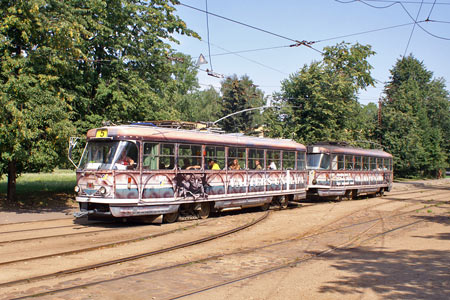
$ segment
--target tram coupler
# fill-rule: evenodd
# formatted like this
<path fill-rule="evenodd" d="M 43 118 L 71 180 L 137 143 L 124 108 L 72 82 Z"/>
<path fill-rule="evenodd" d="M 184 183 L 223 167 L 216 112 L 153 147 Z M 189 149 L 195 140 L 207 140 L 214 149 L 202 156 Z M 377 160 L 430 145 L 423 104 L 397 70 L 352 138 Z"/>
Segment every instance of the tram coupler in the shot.
<path fill-rule="evenodd" d="M 82 210 L 78 212 L 74 212 L 73 215 L 76 218 L 80 218 L 90 215 L 88 214 L 92 214 L 96 213 L 97 210 L 95 209 L 93 210 Z"/>

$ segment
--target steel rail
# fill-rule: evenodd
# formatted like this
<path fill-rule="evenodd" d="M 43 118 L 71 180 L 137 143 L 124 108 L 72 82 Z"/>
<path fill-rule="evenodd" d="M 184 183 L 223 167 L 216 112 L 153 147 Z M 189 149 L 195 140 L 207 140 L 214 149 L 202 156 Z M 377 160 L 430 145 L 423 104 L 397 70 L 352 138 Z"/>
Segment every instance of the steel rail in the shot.
<path fill-rule="evenodd" d="M 185 230 L 200 225 L 207 223 L 209 221 L 205 221 L 200 224 L 194 224 L 179 228 L 174 229 L 167 231 L 139 237 L 120 241 L 116 242 L 106 243 L 100 245 L 78 249 L 62 252 L 33 257 L 15 260 L 0 262 L 0 266 L 2 266 L 16 263 L 27 262 L 35 260 L 53 257 L 60 256 L 64 256 L 86 252 L 92 251 L 104 248 L 109 248 L 125 244 L 130 243 L 141 241 L 166 235 L 179 231 Z"/>
<path fill-rule="evenodd" d="M 366 232 L 372 229 L 382 221 L 382 217 L 373 219 L 340 227 L 302 236 L 287 240 L 249 249 L 241 250 L 226 254 L 213 255 L 209 257 L 168 266 L 162 267 L 147 271 L 128 275 L 117 278 L 104 280 L 78 285 L 27 296 L 12 299 L 10 300 L 22 299 L 30 297 L 40 296 L 54 294 L 60 292 L 68 291 L 76 289 L 83 288 L 109 282 L 146 274 L 187 266 L 193 264 L 205 262 L 231 255 L 247 253 L 262 249 L 287 243 L 306 239 L 323 234 L 373 222 L 375 222 Z M 294 265 L 313 258 L 312 256 L 311 258 L 303 258 L 298 261 L 290 262 L 285 266 L 279 266 L 252 274 L 249 278 L 264 274 Z M 388 216 L 388 218 L 391 218 L 418 211 L 418 209 L 414 209 L 412 210 Z M 440 205 L 441 204 L 434 204 L 419 209 L 420 210 L 427 209 L 427 208 Z M 232 283 L 246 278 L 236 280 L 225 284 L 221 284 L 220 286 Z M 321 255 L 330 252 L 330 249 L 326 249 Z M 391 229 L 386 232 L 396 231 L 395 229 Z M 339 218 L 337 222 L 341 220 L 343 218 Z M 172 300 L 177 298 L 168 298 Z M 363 208 L 357 212 L 364 210 Z M 202 291 L 206 291 L 204 287 Z M 351 239 L 355 241 L 355 238 Z"/>
<path fill-rule="evenodd" d="M 239 231 L 243 230 L 252 226 L 264 220 L 269 215 L 270 211 L 268 211 L 259 218 L 241 226 L 213 235 L 203 238 L 188 242 L 157 250 L 153 251 L 130 256 L 122 258 L 99 263 L 81 267 L 74 268 L 52 273 L 48 274 L 6 282 L 0 283 L 0 287 L 4 287 L 19 284 L 32 282 L 45 279 L 77 273 L 90 270 L 135 260 L 168 252 L 203 243 L 226 236 Z"/>

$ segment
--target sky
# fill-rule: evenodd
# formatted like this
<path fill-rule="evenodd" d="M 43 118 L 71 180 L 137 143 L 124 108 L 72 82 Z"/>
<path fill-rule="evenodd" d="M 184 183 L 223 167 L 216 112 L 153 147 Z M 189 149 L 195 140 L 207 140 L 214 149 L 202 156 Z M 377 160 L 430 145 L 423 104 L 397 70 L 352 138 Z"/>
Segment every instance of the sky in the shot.
<path fill-rule="evenodd" d="M 335 45 L 341 42 L 369 44 L 376 53 L 368 59 L 373 68 L 372 75 L 377 81 L 377 85 L 359 93 L 359 102 L 365 105 L 371 102 L 377 103 L 383 91 L 384 83 L 390 79 L 390 71 L 398 59 L 410 54 L 423 63 L 427 70 L 432 71 L 435 78 L 443 77 L 448 90 L 450 83 L 450 0 L 355 0 L 271 0 L 180 0 L 181 4 L 176 6 L 176 14 L 193 30 L 201 36 L 201 40 L 190 37 L 177 35 L 180 44 L 172 46 L 177 50 L 191 56 L 196 60 L 201 53 L 209 63 L 200 66 L 198 77 L 202 89 L 212 86 L 219 90 L 223 78 L 210 77 L 204 70 L 208 69 L 225 77 L 235 74 L 239 77 L 246 75 L 267 95 L 281 91 L 281 82 L 313 61 L 320 61 L 323 47 Z M 319 52 L 305 46 L 290 47 L 297 41 L 314 42 L 312 46 Z M 210 14 L 206 16 L 206 9 Z"/>

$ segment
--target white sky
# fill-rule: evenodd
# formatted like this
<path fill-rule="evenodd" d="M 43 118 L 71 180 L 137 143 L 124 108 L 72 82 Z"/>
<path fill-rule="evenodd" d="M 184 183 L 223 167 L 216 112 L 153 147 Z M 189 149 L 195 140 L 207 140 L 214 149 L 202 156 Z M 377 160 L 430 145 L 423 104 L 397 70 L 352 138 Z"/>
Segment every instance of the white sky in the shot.
<path fill-rule="evenodd" d="M 434 73 L 434 77 L 443 77 L 448 88 L 450 84 L 450 0 L 368 0 L 360 1 L 344 0 L 340 1 L 330 0 L 207 0 L 179 0 L 184 4 L 204 10 L 207 2 L 209 12 L 283 36 L 279 37 L 250 28 L 214 16 L 209 14 L 209 37 L 213 72 L 229 76 L 235 74 L 239 76 L 248 75 L 256 85 L 268 95 L 280 90 L 281 82 L 299 69 L 305 64 L 309 65 L 312 61 L 321 59 L 320 53 L 306 47 L 283 47 L 294 43 L 288 39 L 303 41 L 319 41 L 312 46 L 319 50 L 326 46 L 334 45 L 342 41 L 351 43 L 370 44 L 376 53 L 368 60 L 373 67 L 372 76 L 381 82 L 389 80 L 389 71 L 401 56 L 412 53 L 414 57 L 423 62 L 426 68 Z M 202 41 L 177 35 L 180 44 L 173 47 L 179 51 L 191 55 L 195 60 L 202 53 L 209 62 L 209 58 L 206 13 L 181 5 L 176 5 L 177 13 L 187 24 L 188 28 L 193 29 L 202 37 Z M 377 83 L 377 86 L 361 93 L 359 100 L 362 104 L 377 102 L 383 89 L 384 83 Z M 222 79 L 209 76 L 205 72 L 199 71 L 199 82 L 204 89 L 209 85 L 219 88 Z M 348 35 L 390 27 L 404 25 L 399 27 L 351 36 L 343 37 Z M 269 48 L 275 49 L 229 54 L 231 52 Z M 415 17 L 423 29 L 416 25 L 412 34 Z M 201 69 L 212 68 L 209 64 L 204 64 Z M 380 7 L 391 6 L 387 8 L 373 8 L 368 5 Z M 423 22 L 428 19 L 441 22 Z"/>

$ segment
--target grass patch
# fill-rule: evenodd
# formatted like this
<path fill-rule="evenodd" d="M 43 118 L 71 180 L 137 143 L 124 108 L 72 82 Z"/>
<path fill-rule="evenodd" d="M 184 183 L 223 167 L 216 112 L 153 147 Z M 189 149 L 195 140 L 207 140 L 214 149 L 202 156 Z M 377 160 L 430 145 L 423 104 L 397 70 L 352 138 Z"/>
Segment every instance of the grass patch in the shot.
<path fill-rule="evenodd" d="M 36 208 L 43 208 L 66 207 L 74 205 L 75 194 L 73 189 L 76 184 L 76 175 L 74 170 L 56 170 L 51 173 L 26 173 L 17 178 L 16 185 L 16 191 L 18 200 L 17 203 L 9 204 L 6 203 L 7 191 L 7 176 L 3 177 L 0 183 L 0 206 L 3 208 L 14 207 L 35 209 Z"/>

